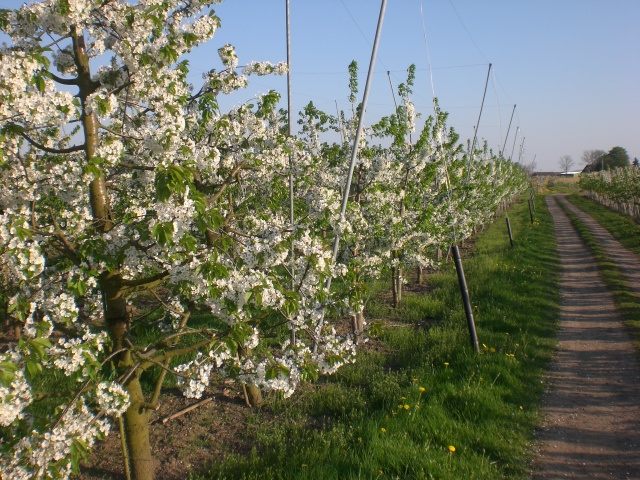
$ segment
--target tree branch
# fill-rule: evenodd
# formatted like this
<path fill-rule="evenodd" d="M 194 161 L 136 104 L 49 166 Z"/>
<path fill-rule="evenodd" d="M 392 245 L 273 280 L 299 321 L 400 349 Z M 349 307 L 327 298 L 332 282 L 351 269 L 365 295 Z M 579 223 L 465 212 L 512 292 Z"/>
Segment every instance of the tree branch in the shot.
<path fill-rule="evenodd" d="M 75 246 L 71 244 L 64 234 L 64 233 L 60 228 L 56 220 L 52 209 L 49 210 L 50 215 L 55 231 L 55 236 L 63 245 L 64 249 L 68 257 L 77 265 L 81 264 L 77 254 Z"/>
<path fill-rule="evenodd" d="M 128 163 L 120 162 L 119 165 L 125 168 L 136 170 L 151 171 L 155 171 L 154 167 L 145 166 L 141 166 Z"/>
<path fill-rule="evenodd" d="M 72 147 L 61 149 L 50 148 L 43 145 L 33 139 L 23 132 L 21 132 L 21 136 L 27 140 L 31 144 L 37 148 L 45 152 L 53 154 L 65 154 L 83 151 L 86 145 L 83 144 Z"/>
<path fill-rule="evenodd" d="M 56 75 L 51 72 L 47 71 L 46 70 L 46 74 L 50 76 L 52 79 L 58 83 L 65 85 L 74 86 L 78 86 L 78 78 L 68 79 L 63 78 Z"/>
<path fill-rule="evenodd" d="M 123 287 L 123 291 L 126 295 L 137 291 L 150 289 L 156 286 L 166 279 L 169 275 L 168 271 L 164 271 L 149 277 L 132 280 L 122 280 L 121 283 Z"/>
<path fill-rule="evenodd" d="M 208 338 L 189 346 L 165 351 L 153 359 L 150 359 L 140 363 L 139 370 L 144 371 L 152 366 L 160 364 L 160 365 L 165 361 L 174 357 L 197 351 L 201 348 L 212 343 L 215 337 L 215 333 L 211 338 Z"/>
<path fill-rule="evenodd" d="M 235 168 L 228 176 L 220 188 L 208 201 L 209 204 L 212 204 L 216 202 L 224 192 L 229 185 L 239 172 L 247 167 L 246 162 L 240 162 Z"/>

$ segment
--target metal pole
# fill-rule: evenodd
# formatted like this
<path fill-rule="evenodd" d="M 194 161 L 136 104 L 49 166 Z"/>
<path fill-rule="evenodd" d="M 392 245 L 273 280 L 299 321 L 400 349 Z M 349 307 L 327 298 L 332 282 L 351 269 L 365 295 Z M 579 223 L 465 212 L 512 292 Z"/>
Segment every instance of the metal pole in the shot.
<path fill-rule="evenodd" d="M 462 298 L 466 316 L 470 337 L 471 344 L 475 351 L 479 353 L 479 345 L 472 311 L 470 299 L 459 250 L 457 245 L 453 245 L 452 248 L 455 264 L 459 282 Z"/>
<path fill-rule="evenodd" d="M 390 86 L 393 99 L 396 110 L 397 110 L 397 104 L 395 96 L 395 94 L 392 82 L 390 76 L 390 71 L 387 71 L 387 74 Z"/>
<path fill-rule="evenodd" d="M 286 31 L 287 69 L 287 98 L 288 136 L 292 137 L 292 103 L 291 80 L 291 53 L 290 30 L 290 1 L 286 0 Z M 294 227 L 295 218 L 294 213 L 294 190 L 293 167 L 293 156 L 289 154 L 289 202 L 290 216 L 291 244 L 290 249 L 291 263 L 290 267 L 291 271 L 291 288 L 295 289 L 295 255 L 294 240 L 295 236 Z M 294 347 L 296 343 L 296 334 L 295 329 L 292 325 L 291 330 L 291 342 Z"/>
<path fill-rule="evenodd" d="M 387 0 L 382 0 L 378 23 L 373 47 L 370 62 L 358 123 L 356 134 L 352 151 L 351 159 L 344 190 L 340 214 L 342 218 L 345 215 L 356 159 L 358 152 L 358 147 L 364 124 L 364 119 L 375 62 L 386 6 Z M 337 259 L 340 237 L 339 232 L 334 239 L 333 252 L 333 261 Z M 327 283 L 330 285 L 330 278 Z"/>
<path fill-rule="evenodd" d="M 530 192 L 530 198 L 532 203 L 533 209 L 534 213 L 536 209 L 535 204 L 535 193 L 533 189 L 533 187 L 531 187 Z"/>
<path fill-rule="evenodd" d="M 517 135 L 519 131 L 519 127 L 517 127 L 516 133 L 514 137 L 514 141 L 513 143 L 512 150 L 511 154 L 509 158 L 509 161 L 511 161 L 515 147 L 516 139 L 517 139 Z"/>
<path fill-rule="evenodd" d="M 507 215 L 506 219 L 506 223 L 509 237 L 510 243 L 511 248 L 513 249 L 514 247 L 514 243 L 509 219 Z"/>
<path fill-rule="evenodd" d="M 287 59 L 287 65 L 288 69 L 287 74 L 287 97 L 288 119 L 288 135 L 292 136 L 292 104 L 291 81 L 291 53 L 290 30 L 290 4 L 289 0 L 286 0 L 286 37 Z M 289 183 L 290 207 L 290 225 L 293 233 L 294 221 L 294 199 L 293 176 L 293 159 L 292 155 L 289 155 L 289 164 L 290 168 Z"/>
<path fill-rule="evenodd" d="M 492 64 L 490 62 L 488 69 L 488 71 L 484 91 L 481 106 L 478 119 L 475 128 L 474 136 L 471 148 L 470 156 L 472 159 L 474 150 L 477 137 L 477 133 L 480 123 L 481 116 L 486 95 L 487 88 L 489 80 L 491 68 L 492 68 Z"/>
<path fill-rule="evenodd" d="M 382 0 L 376 32 L 369 67 L 357 128 L 347 177 L 343 195 L 340 214 L 341 218 L 345 215 L 354 168 L 358 151 L 358 147 L 364 124 L 364 119 L 373 72 L 380 38 L 387 0 Z M 337 233 L 334 240 L 332 260 L 335 262 L 337 258 L 340 239 L 340 234 Z M 331 276 L 326 281 L 325 287 L 328 291 L 331 285 Z M 312 352 L 317 353 L 318 344 L 316 341 Z M 320 323 L 320 327 L 324 323 L 324 319 Z"/>
<path fill-rule="evenodd" d="M 524 151 L 524 143 L 526 139 L 524 136 L 520 147 L 520 151 L 518 159 L 518 162 L 521 162 Z"/>
<path fill-rule="evenodd" d="M 516 107 L 516 105 L 514 104 L 508 128 L 505 138 L 501 153 L 501 155 L 505 156 L 504 155 L 504 151 L 506 147 L 506 143 L 508 138 L 508 136 L 512 122 Z"/>

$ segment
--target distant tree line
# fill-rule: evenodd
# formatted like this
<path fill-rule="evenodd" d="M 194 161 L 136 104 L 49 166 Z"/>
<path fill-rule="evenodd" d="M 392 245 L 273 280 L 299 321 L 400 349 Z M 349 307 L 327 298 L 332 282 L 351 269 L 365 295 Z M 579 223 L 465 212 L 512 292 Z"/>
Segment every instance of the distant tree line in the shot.
<path fill-rule="evenodd" d="M 583 172 L 587 173 L 626 167 L 630 165 L 630 158 L 625 148 L 618 146 L 614 147 L 608 152 L 601 150 L 587 150 L 583 153 L 582 158 L 583 162 L 587 165 L 583 168 Z M 633 166 L 638 166 L 639 163 L 636 157 L 633 162 Z"/>

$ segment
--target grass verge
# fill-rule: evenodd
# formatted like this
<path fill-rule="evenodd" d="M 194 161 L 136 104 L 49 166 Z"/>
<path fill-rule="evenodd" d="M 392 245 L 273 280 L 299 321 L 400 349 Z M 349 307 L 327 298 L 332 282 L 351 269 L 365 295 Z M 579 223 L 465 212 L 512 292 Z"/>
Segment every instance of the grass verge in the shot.
<path fill-rule="evenodd" d="M 536 201 L 537 220 L 531 225 L 526 199 L 511 210 L 510 219 L 516 245 L 510 249 L 504 216 L 500 218 L 479 238 L 473 255 L 463 260 L 481 348 L 478 355 L 471 348 L 454 266 L 448 263 L 440 273 L 427 276 L 428 294 L 407 292 L 402 308 L 392 311 L 380 298 L 370 302 L 366 317 L 380 321 L 379 335 L 366 344 L 356 363 L 313 385 L 306 385 L 288 401 L 270 396 L 266 409 L 252 416 L 252 451 L 248 456 L 232 455 L 206 472 L 192 475 L 192 479 L 353 479 L 398 478 L 406 479 L 499 478 L 522 479 L 530 477 L 533 431 L 539 421 L 538 408 L 544 385 L 541 378 L 553 354 L 559 309 L 558 285 L 559 271 L 552 223 L 543 201 Z"/>
<path fill-rule="evenodd" d="M 606 229 L 619 241 L 627 248 L 640 256 L 640 226 L 631 217 L 614 211 L 582 195 L 577 194 L 573 194 L 566 197 L 573 204 L 592 217 L 602 226 Z"/>
<path fill-rule="evenodd" d="M 620 271 L 615 263 L 585 225 L 576 215 L 566 209 L 564 209 L 569 218 L 596 260 L 598 267 L 607 286 L 612 294 L 627 327 L 634 340 L 637 351 L 640 355 L 640 304 L 636 295 L 631 289 L 627 280 Z M 610 232 L 612 236 L 633 252 L 640 255 L 640 243 L 638 239 L 640 235 L 640 227 L 630 218 L 622 214 L 610 210 L 587 198 L 577 195 L 567 197 L 572 203 L 591 216 Z"/>

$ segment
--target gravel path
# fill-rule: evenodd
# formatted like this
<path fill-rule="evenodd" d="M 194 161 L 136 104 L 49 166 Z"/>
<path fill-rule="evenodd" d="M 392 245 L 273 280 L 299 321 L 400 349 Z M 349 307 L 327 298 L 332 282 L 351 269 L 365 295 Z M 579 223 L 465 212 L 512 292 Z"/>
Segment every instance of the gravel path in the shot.
<path fill-rule="evenodd" d="M 543 402 L 544 423 L 539 432 L 539 454 L 533 479 L 640 479 L 640 365 L 632 343 L 623 325 L 612 298 L 598 273 L 595 261 L 557 203 L 564 198 L 545 197 L 554 221 L 562 270 L 561 286 L 562 306 L 558 350 L 549 375 L 549 386 Z M 622 261 L 630 272 L 640 272 L 640 261 L 630 253 Z M 614 242 L 601 231 L 589 222 L 595 237 L 604 242 Z M 623 250 L 621 246 L 609 243 L 608 251 Z"/>

